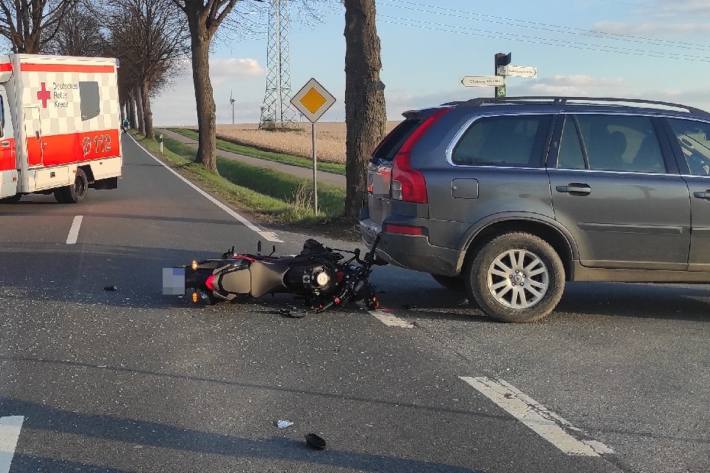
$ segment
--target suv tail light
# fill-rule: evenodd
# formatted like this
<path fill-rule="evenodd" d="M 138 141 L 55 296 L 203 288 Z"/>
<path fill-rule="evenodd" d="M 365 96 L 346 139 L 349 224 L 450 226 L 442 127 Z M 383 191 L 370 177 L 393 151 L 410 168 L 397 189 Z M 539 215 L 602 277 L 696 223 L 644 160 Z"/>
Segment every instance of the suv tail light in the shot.
<path fill-rule="evenodd" d="M 430 127 L 444 115 L 450 111 L 450 108 L 442 108 L 435 112 L 425 120 L 420 125 L 407 139 L 394 157 L 392 171 L 391 193 L 392 199 L 415 203 L 427 203 L 428 199 L 426 183 L 423 173 L 411 167 L 410 161 L 412 149 Z"/>

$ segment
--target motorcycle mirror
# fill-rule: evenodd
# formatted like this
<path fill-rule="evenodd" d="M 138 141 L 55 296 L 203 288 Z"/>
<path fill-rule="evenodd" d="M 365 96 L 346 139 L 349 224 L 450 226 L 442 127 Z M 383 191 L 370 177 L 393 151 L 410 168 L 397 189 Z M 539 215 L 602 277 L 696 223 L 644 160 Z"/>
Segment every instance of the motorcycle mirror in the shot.
<path fill-rule="evenodd" d="M 260 239 L 257 244 L 257 253 L 260 254 L 261 254 L 262 248 L 262 243 Z"/>
<path fill-rule="evenodd" d="M 270 255 L 268 256 L 271 256 L 275 254 L 276 250 L 276 248 L 274 244 L 272 247 L 272 251 Z"/>

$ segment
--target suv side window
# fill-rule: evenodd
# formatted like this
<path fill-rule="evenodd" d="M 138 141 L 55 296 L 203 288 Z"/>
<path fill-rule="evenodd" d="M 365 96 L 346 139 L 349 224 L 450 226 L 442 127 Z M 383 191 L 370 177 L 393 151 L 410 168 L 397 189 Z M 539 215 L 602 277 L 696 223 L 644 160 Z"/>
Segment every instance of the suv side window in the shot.
<path fill-rule="evenodd" d="M 640 116 L 579 114 L 575 116 L 575 120 L 579 127 L 581 137 L 590 169 L 612 171 L 654 173 L 666 173 L 666 168 L 659 141 L 650 117 Z"/>
<path fill-rule="evenodd" d="M 452 154 L 452 163 L 462 165 L 539 167 L 542 162 L 542 157 L 551 118 L 545 115 L 526 115 L 522 116 L 508 116 L 484 117 L 477 120 L 468 128 L 454 148 Z"/>
<path fill-rule="evenodd" d="M 701 176 L 706 176 L 710 175 L 710 124 L 702 122 L 679 119 L 667 119 L 674 133 L 677 138 L 688 167 L 692 175 Z"/>
<path fill-rule="evenodd" d="M 568 116 L 565 121 L 559 149 L 558 160 L 558 168 L 563 169 L 587 169 L 585 153 L 581 144 L 579 130 L 576 118 L 573 116 Z"/>

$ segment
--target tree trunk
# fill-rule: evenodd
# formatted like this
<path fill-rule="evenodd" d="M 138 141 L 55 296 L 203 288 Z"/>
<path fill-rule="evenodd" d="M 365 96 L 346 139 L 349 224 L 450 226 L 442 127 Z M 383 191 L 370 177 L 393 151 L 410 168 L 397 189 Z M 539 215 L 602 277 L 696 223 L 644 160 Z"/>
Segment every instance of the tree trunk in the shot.
<path fill-rule="evenodd" d="M 136 104 L 136 113 L 138 124 L 138 129 L 141 133 L 145 135 L 144 112 L 143 110 L 142 95 L 140 87 L 136 87 L 134 93 Z"/>
<path fill-rule="evenodd" d="M 213 90 L 209 74 L 209 48 L 211 37 L 206 27 L 201 23 L 199 17 L 195 14 L 188 17 L 191 34 L 191 45 L 193 78 L 196 100 L 196 105 L 199 133 L 199 144 L 195 161 L 201 163 L 204 167 L 213 172 L 217 173 L 216 158 L 216 108 L 213 95 Z"/>
<path fill-rule="evenodd" d="M 133 94 L 130 94 L 128 98 L 128 113 L 129 125 L 131 129 L 136 129 L 137 125 L 136 120 L 136 106 Z"/>
<path fill-rule="evenodd" d="M 380 43 L 376 28 L 376 9 L 374 0 L 344 0 L 345 10 L 345 33 L 346 45 L 345 66 L 346 80 L 345 101 L 346 123 L 346 186 L 345 217 L 350 220 L 357 220 L 361 206 L 366 205 L 367 191 L 367 164 L 374 149 L 384 136 L 386 121 L 384 86 L 380 79 L 381 60 L 380 55 Z"/>
<path fill-rule="evenodd" d="M 149 88 L 148 84 L 144 82 L 141 87 L 141 100 L 143 107 L 143 116 L 144 134 L 147 138 L 154 139 L 153 118 L 152 114 L 150 101 Z"/>

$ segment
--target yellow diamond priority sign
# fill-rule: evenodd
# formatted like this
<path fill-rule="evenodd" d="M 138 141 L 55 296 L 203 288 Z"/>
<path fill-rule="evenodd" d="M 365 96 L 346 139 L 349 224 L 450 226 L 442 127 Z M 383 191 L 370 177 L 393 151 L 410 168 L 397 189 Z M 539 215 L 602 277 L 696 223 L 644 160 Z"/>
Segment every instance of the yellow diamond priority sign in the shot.
<path fill-rule="evenodd" d="M 309 121 L 314 122 L 318 121 L 323 114 L 334 104 L 336 100 L 334 96 L 327 91 L 316 79 L 312 78 L 294 95 L 291 102 Z"/>

